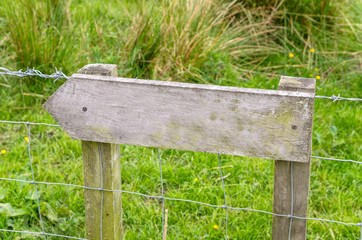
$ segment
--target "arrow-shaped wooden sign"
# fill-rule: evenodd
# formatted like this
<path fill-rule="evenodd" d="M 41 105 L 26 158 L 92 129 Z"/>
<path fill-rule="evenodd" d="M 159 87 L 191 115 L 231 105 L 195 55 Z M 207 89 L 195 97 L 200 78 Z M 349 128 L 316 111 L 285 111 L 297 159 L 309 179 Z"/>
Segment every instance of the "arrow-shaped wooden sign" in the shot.
<path fill-rule="evenodd" d="M 75 74 L 65 83 L 43 104 L 45 108 L 72 138 L 87 141 L 104 142 L 196 151 L 303 162 L 309 162 L 310 144 L 312 129 L 314 98 L 314 93 L 295 92 L 271 90 L 253 89 L 145 80 L 79 74 Z"/>

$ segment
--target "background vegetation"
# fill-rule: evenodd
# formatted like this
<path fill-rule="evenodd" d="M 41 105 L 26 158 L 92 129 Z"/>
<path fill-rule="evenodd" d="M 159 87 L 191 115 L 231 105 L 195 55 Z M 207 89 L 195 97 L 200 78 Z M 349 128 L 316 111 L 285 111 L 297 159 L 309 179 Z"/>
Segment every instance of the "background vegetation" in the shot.
<path fill-rule="evenodd" d="M 361 97 L 362 2 L 357 0 L 288 0 L 259 1 L 203 0 L 146 1 L 116 0 L 109 1 L 93 0 L 3 0 L 0 6 L 0 66 L 13 70 L 34 67 L 46 73 L 52 73 L 55 67 L 70 75 L 86 64 L 99 62 L 117 64 L 120 76 L 257 88 L 276 89 L 280 75 L 317 77 L 317 95 L 341 94 L 346 97 Z M 309 208 L 309 216 L 358 223 L 362 217 L 362 190 L 361 165 L 313 159 Z M 313 144 L 313 155 L 346 159 L 362 160 L 361 104 L 356 102 L 334 102 L 316 99 Z M 223 195 L 219 178 L 217 155 L 169 150 L 162 150 L 166 196 L 200 201 L 215 204 L 223 204 Z M 60 129 L 38 126 L 32 128 L 32 150 L 36 179 L 42 181 L 82 184 L 83 178 L 80 142 L 72 140 Z M 222 156 L 228 201 L 229 206 L 253 208 L 272 212 L 273 174 L 273 162 L 269 160 Z M 34 122 L 55 122 L 40 106 L 64 82 L 35 78 L 19 78 L 0 75 L 0 120 L 24 120 Z M 43 218 L 47 232 L 72 236 L 85 237 L 83 190 L 57 186 L 39 186 Z M 169 212 L 169 228 L 168 239 L 222 239 L 224 234 L 224 211 L 187 203 L 165 201 Z M 0 181 L 0 228 L 31 231 L 41 231 L 33 185 Z M 122 146 L 122 181 L 125 190 L 157 195 L 161 192 L 156 149 Z M 160 239 L 161 223 L 161 206 L 159 201 L 124 194 L 124 219 L 126 227 L 125 239 Z M 0 177 L 31 180 L 31 173 L 27 155 L 27 130 L 24 126 L 0 124 L 0 149 L 7 152 L 0 154 Z M 271 239 L 271 216 L 253 212 L 229 211 L 229 239 Z M 336 224 L 308 221 L 308 239 L 360 239 L 360 228 Z M 41 237 L 0 232 L 0 239 L 35 239 Z"/>

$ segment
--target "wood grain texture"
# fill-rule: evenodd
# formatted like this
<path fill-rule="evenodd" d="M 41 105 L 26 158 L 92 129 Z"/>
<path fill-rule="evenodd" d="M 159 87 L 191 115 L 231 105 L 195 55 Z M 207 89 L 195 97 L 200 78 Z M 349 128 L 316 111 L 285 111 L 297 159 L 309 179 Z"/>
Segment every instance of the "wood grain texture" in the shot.
<path fill-rule="evenodd" d="M 307 216 L 310 180 L 310 172 L 311 162 L 304 163 L 300 162 L 280 161 L 275 161 L 274 170 L 274 197 L 273 212 L 275 213 L 289 215 L 291 214 L 291 164 L 293 164 L 293 216 L 305 217 Z M 302 92 L 309 92 L 314 93 L 315 89 L 315 79 L 306 79 L 300 78 L 282 77 L 278 89 Z M 272 240 L 288 240 L 290 222 L 290 218 L 273 216 L 272 233 Z M 305 240 L 306 238 L 307 220 L 292 219 L 291 238 L 293 240 Z M 307 153 L 310 156 L 312 143 L 312 139 L 310 136 L 309 143 L 309 149 Z M 295 86 L 299 86 L 298 90 Z"/>
<path fill-rule="evenodd" d="M 100 239 L 100 221 L 102 217 L 102 239 L 111 240 L 122 239 L 122 222 L 122 196 L 121 192 L 115 192 L 103 191 L 103 208 L 101 217 L 101 203 L 102 195 L 101 191 L 85 189 L 84 194 L 85 201 L 86 231 L 87 239 L 94 240 Z M 100 152 L 97 142 L 82 141 L 83 162 L 84 174 L 84 186 L 101 188 L 101 177 L 103 174 L 103 189 L 121 190 L 121 175 L 120 152 L 120 147 L 118 144 L 104 143 L 100 143 Z M 117 69 L 116 65 L 104 64 L 91 64 L 84 67 L 78 72 L 82 73 L 108 75 L 117 76 Z M 102 162 L 102 169 L 100 163 L 100 155 Z"/>
<path fill-rule="evenodd" d="M 312 108 L 314 101 L 314 93 L 309 93 L 228 87 L 120 78 L 75 74 L 52 95 L 44 105 L 47 110 L 72 138 L 81 140 L 146 146 L 245 156 L 304 162 L 309 162 L 309 142 L 312 130 Z"/>

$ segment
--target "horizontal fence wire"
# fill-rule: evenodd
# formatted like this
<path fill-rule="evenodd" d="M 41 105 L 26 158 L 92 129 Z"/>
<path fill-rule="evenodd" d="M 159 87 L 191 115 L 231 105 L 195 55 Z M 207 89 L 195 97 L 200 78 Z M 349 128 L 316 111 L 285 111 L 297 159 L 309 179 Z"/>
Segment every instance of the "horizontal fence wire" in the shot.
<path fill-rule="evenodd" d="M 31 122 L 15 121 L 8 121 L 0 120 L 0 123 L 18 124 L 34 125 L 40 125 L 49 126 L 56 127 L 60 127 L 60 125 L 57 125 L 45 123 L 35 123 Z"/>
<path fill-rule="evenodd" d="M 18 182 L 33 184 L 37 188 L 37 184 L 67 186 L 91 190 L 101 191 L 103 197 L 103 192 L 118 192 L 135 195 L 147 198 L 159 199 L 162 200 L 162 234 L 164 230 L 163 226 L 164 224 L 164 200 L 173 201 L 178 201 L 192 203 L 214 208 L 220 208 L 225 209 L 226 213 L 225 238 L 228 239 L 227 226 L 227 211 L 231 210 L 248 211 L 267 214 L 274 216 L 290 218 L 289 237 L 290 238 L 292 219 L 327 222 L 332 223 L 340 224 L 348 226 L 357 226 L 362 228 L 362 223 L 350 223 L 326 219 L 294 216 L 293 213 L 293 205 L 291 205 L 291 215 L 279 214 L 267 211 L 249 208 L 231 207 L 226 205 L 226 197 L 225 186 L 223 182 L 222 183 L 225 205 L 215 205 L 207 203 L 185 199 L 172 198 L 163 196 L 163 189 L 162 166 L 161 159 L 158 148 L 157 151 L 159 159 L 161 179 L 161 195 L 151 195 L 129 191 L 113 189 L 104 189 L 102 182 L 100 188 L 72 184 L 62 183 L 43 182 L 35 180 L 31 158 L 30 144 L 31 138 L 31 132 L 30 125 L 40 125 L 54 127 L 59 127 L 59 125 L 44 123 L 36 123 L 21 121 L 0 121 L 0 123 L 11 124 L 25 124 L 28 128 L 29 143 L 28 147 L 29 155 L 29 161 L 31 166 L 33 179 L 32 181 L 26 180 L 7 178 L 0 178 L 0 180 Z M 46 236 L 50 236 L 61 237 L 71 239 L 79 239 L 86 240 L 88 239 L 61 235 L 48 233 L 44 232 L 39 203 L 40 202 L 39 197 L 37 194 L 38 210 L 42 228 L 42 232 L 35 232 L 1 229 L 0 231 L 18 233 L 40 235 L 46 239 Z M 348 160 L 310 156 L 312 158 L 330 160 L 347 162 L 358 163 L 362 163 L 354 160 Z M 293 189 L 292 166 L 291 169 L 291 198 L 293 202 Z M 222 169 L 220 155 L 218 155 L 220 173 L 222 181 L 223 181 Z M 100 148 L 99 151 L 100 165 L 102 169 L 102 158 Z M 102 217 L 103 204 L 103 201 L 102 200 L 100 212 Z M 102 238 L 102 220 L 100 226 L 101 240 Z M 101 182 L 103 177 L 101 175 Z M 361 238 L 362 236 L 362 229 L 361 231 Z"/>
<path fill-rule="evenodd" d="M 85 189 L 89 190 L 93 190 L 111 192 L 118 192 L 145 197 L 146 198 L 162 199 L 172 201 L 179 201 L 197 204 L 215 208 L 220 208 L 234 210 L 240 210 L 249 211 L 268 214 L 274 216 L 291 218 L 303 220 L 308 220 L 328 222 L 340 224 L 350 226 L 362 226 L 362 223 L 349 223 L 345 222 L 326 219 L 317 218 L 301 217 L 284 214 L 279 214 L 267 211 L 255 209 L 247 208 L 233 207 L 222 205 L 217 205 L 196 201 L 185 199 L 172 198 L 168 197 L 163 197 L 160 195 L 150 195 L 134 192 L 122 190 L 110 189 L 91 187 L 84 186 L 80 185 L 61 183 L 44 182 L 36 181 L 35 182 L 31 181 L 16 179 L 4 178 L 0 178 L 0 180 L 12 181 L 33 184 L 56 185 L 67 186 Z"/>
<path fill-rule="evenodd" d="M 67 76 L 60 70 L 59 72 L 55 67 L 55 73 L 53 73 L 49 75 L 41 73 L 40 71 L 33 68 L 29 68 L 25 71 L 23 73 L 22 69 L 21 69 L 17 71 L 11 71 L 6 68 L 2 67 L 0 67 L 0 75 L 8 75 L 21 77 L 30 76 L 36 76 L 44 78 L 52 78 L 56 79 L 54 81 L 58 80 L 59 79 L 67 79 L 71 78 Z M 316 95 L 315 98 L 324 99 L 329 99 L 333 101 L 333 102 L 338 101 L 343 101 L 341 100 L 348 101 L 362 101 L 362 98 L 348 98 L 340 97 L 339 93 L 338 96 L 333 95 L 330 97 L 326 96 L 322 96 Z"/>
<path fill-rule="evenodd" d="M 54 183 L 50 182 L 32 181 L 18 179 L 4 178 L 0 178 L 0 180 L 19 182 L 33 184 L 56 185 L 67 186 L 85 189 L 89 190 L 93 190 L 111 192 L 118 192 L 140 196 L 147 198 L 162 199 L 173 201 L 179 201 L 197 204 L 215 208 L 219 208 L 235 210 L 240 210 L 249 211 L 268 214 L 270 215 L 282 217 L 292 218 L 304 220 L 310 220 L 328 222 L 351 226 L 362 226 L 362 223 L 347 223 L 345 222 L 326 219 L 317 218 L 301 217 L 283 214 L 279 214 L 267 211 L 255 209 L 247 208 L 233 207 L 222 205 L 217 205 L 196 201 L 185 199 L 172 198 L 168 197 L 164 197 L 157 195 L 149 195 L 130 191 L 122 190 L 99 188 L 94 187 L 90 187 L 79 185 L 63 183 Z"/>
<path fill-rule="evenodd" d="M 0 229 L 0 231 L 6 232 L 17 233 L 26 234 L 41 235 L 50 236 L 66 238 L 71 239 L 88 240 L 87 239 L 83 238 L 74 237 L 62 235 L 48 233 L 38 232 L 22 231 L 10 230 L 4 229 Z"/>
<path fill-rule="evenodd" d="M 362 162 L 353 160 L 348 160 L 342 159 L 330 158 L 322 157 L 314 156 L 310 156 L 311 158 L 318 159 L 330 160 L 337 161 L 346 162 L 350 162 L 360 164 L 362 164 Z"/>

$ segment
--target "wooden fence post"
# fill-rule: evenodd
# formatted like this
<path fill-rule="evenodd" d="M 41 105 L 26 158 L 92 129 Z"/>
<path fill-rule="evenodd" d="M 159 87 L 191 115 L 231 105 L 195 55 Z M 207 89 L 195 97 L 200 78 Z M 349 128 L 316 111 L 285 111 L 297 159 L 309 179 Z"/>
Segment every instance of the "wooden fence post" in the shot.
<path fill-rule="evenodd" d="M 122 239 L 123 230 L 122 221 L 122 196 L 121 192 L 117 192 L 103 191 L 103 201 L 102 216 L 101 215 L 102 192 L 97 190 L 91 190 L 85 189 L 84 194 L 85 201 L 86 233 L 87 239 L 92 240 L 96 240 L 101 239 L 101 233 L 104 240 L 114 240 Z M 118 144 L 91 142 L 89 141 L 82 141 L 82 146 L 84 170 L 84 186 L 101 188 L 101 179 L 103 176 L 103 189 L 121 190 L 121 175 L 120 152 L 120 145 Z M 89 64 L 80 69 L 79 73 L 85 74 L 109 76 L 117 77 L 117 65 L 105 64 Z M 91 110 L 92 106 L 81 106 L 83 111 Z M 100 165 L 100 155 L 102 160 L 102 169 Z M 102 231 L 100 228 L 100 223 L 102 218 Z M 101 169 L 103 170 L 101 174 Z"/>
<path fill-rule="evenodd" d="M 273 212 L 279 214 L 291 215 L 291 203 L 292 199 L 291 186 L 291 166 L 293 171 L 293 216 L 306 217 L 308 208 L 308 201 L 310 178 L 310 172 L 311 162 L 304 163 L 300 162 L 283 161 L 275 160 L 274 171 L 274 199 Z M 304 78 L 286 77 L 282 76 L 279 85 L 279 90 L 314 93 L 316 84 L 315 79 L 309 78 Z M 283 217 L 273 216 L 272 233 L 272 240 L 288 240 L 290 224 L 291 218 Z M 292 221 L 290 236 L 290 240 L 306 240 L 306 235 L 307 221 L 293 218 Z M 310 142 L 308 154 L 311 154 L 311 147 L 312 135 L 310 135 Z M 310 113 L 313 114 L 314 105 L 311 105 Z"/>

